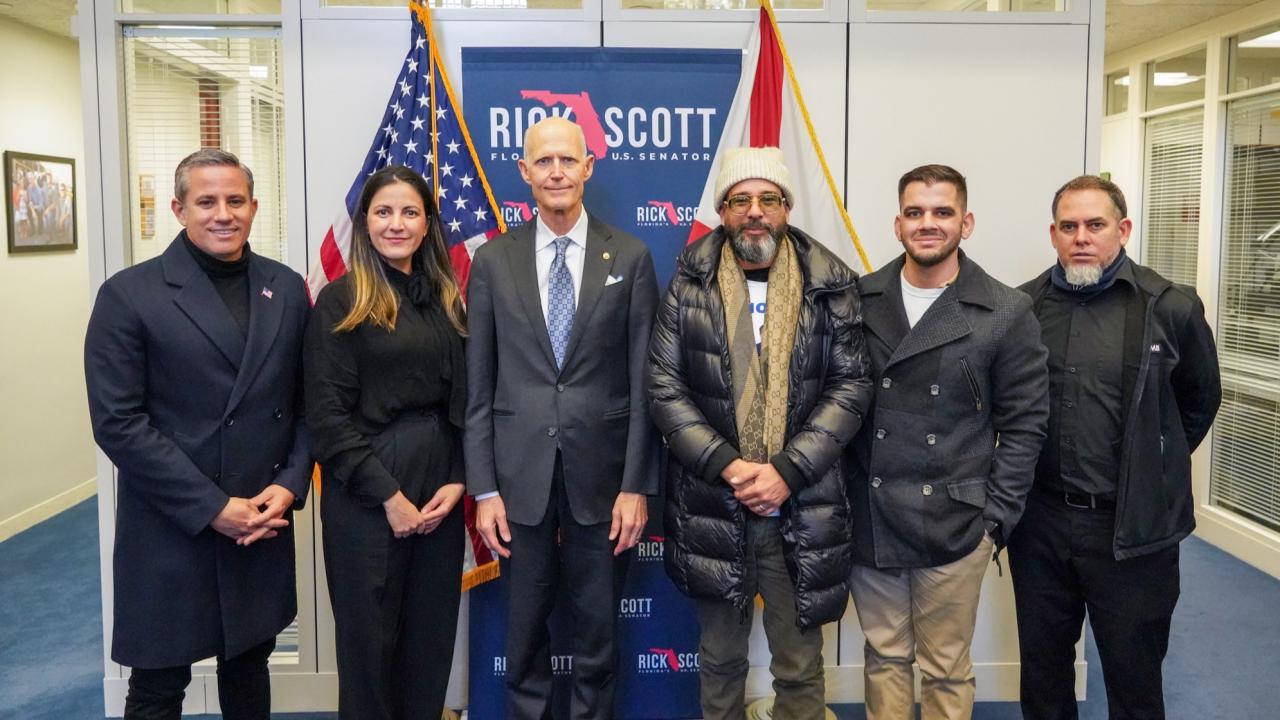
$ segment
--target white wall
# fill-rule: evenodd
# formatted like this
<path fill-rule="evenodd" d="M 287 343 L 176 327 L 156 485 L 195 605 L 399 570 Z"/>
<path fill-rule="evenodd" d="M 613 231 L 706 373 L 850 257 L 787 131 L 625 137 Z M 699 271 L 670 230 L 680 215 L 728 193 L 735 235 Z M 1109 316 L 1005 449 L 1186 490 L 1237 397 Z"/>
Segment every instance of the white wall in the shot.
<path fill-rule="evenodd" d="M 0 541 L 93 494 L 95 469 L 82 369 L 82 344 L 88 316 L 90 279 L 87 256 L 84 151 L 79 55 L 76 42 L 0 18 L 0 90 L 0 150 L 76 158 L 79 250 L 9 255 L 6 223 L 0 224 L 0 380 Z"/>

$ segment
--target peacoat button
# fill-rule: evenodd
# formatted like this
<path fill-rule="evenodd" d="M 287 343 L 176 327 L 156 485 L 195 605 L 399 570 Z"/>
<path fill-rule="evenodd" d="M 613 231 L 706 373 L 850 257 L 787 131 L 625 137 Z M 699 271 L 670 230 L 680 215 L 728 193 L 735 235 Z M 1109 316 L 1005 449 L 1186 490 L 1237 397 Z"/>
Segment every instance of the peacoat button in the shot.
<path fill-rule="evenodd" d="M 931 446 L 936 444 L 937 440 L 936 435 L 931 433 L 926 436 L 926 440 L 927 444 Z"/>
<path fill-rule="evenodd" d="M 884 439 L 888 433 L 882 428 L 877 429 L 875 434 L 877 439 Z"/>
<path fill-rule="evenodd" d="M 873 488 L 877 488 L 881 486 L 883 480 L 879 477 L 874 477 L 870 483 Z"/>
<path fill-rule="evenodd" d="M 234 425 L 234 418 L 229 417 L 225 420 L 225 424 L 228 428 Z"/>
<path fill-rule="evenodd" d="M 940 387 L 936 384 L 930 386 L 930 394 L 933 396 L 938 396 L 940 392 Z"/>
<path fill-rule="evenodd" d="M 281 419 L 283 416 L 282 410 L 280 408 L 276 408 L 273 412 L 273 417 L 276 419 Z"/>
<path fill-rule="evenodd" d="M 933 488 L 930 484 L 925 484 L 922 488 L 923 495 L 927 496 L 931 496 L 933 493 Z"/>
<path fill-rule="evenodd" d="M 549 427 L 547 430 L 547 435 L 550 437 L 554 437 L 557 433 L 557 427 Z"/>
<path fill-rule="evenodd" d="M 887 377 L 882 379 L 882 388 L 887 389 L 891 387 L 892 383 L 891 379 Z"/>

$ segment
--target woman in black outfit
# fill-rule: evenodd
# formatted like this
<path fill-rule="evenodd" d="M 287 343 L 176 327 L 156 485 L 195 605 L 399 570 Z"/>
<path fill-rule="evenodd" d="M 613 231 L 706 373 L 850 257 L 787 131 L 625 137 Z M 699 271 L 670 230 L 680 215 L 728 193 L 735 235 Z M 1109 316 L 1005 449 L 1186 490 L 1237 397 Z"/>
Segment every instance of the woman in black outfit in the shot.
<path fill-rule="evenodd" d="M 464 536 L 462 496 L 464 492 L 460 432 L 465 404 L 464 313 L 459 289 L 446 252 L 438 211 L 420 174 L 396 165 L 374 173 L 365 184 L 355 213 L 349 272 L 319 292 L 306 332 L 304 360 L 307 422 L 312 448 L 322 468 L 321 512 L 326 573 L 335 618 L 340 717 L 355 720 L 440 719 L 455 645 Z"/>

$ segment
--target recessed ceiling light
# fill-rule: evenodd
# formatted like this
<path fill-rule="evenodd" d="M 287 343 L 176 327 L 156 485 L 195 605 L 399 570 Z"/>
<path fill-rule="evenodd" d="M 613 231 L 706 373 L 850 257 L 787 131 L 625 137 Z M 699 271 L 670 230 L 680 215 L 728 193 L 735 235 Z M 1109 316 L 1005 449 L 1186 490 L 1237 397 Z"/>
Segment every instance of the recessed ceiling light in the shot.
<path fill-rule="evenodd" d="M 1163 87 L 1184 85 L 1201 80 L 1203 76 L 1197 76 L 1191 75 L 1185 72 L 1154 72 L 1154 85 Z M 1130 85 L 1130 77 L 1126 75 L 1112 81 L 1115 85 L 1124 86 Z"/>
<path fill-rule="evenodd" d="M 1238 46 L 1241 48 L 1248 48 L 1252 49 L 1259 48 L 1280 48 L 1280 31 L 1276 31 L 1252 39 L 1240 42 Z"/>

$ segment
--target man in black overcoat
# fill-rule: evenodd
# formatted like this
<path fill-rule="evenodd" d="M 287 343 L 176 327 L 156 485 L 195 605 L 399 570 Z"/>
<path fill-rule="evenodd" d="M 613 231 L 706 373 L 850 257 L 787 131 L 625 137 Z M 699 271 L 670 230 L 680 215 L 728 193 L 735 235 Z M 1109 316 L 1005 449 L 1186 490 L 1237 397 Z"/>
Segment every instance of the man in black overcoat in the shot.
<path fill-rule="evenodd" d="M 311 460 L 300 416 L 302 336 L 309 304 L 302 278 L 286 266 L 253 253 L 246 244 L 257 208 L 251 172 L 233 154 L 205 149 L 186 157 L 176 169 L 172 210 L 184 228 L 161 256 L 118 272 L 103 284 L 95 304 L 86 336 L 85 369 L 95 440 L 117 467 L 111 658 L 131 668 L 125 718 L 178 718 L 193 662 L 216 655 L 223 717 L 268 719 L 271 702 L 267 662 L 277 635 L 296 615 L 294 551 L 290 512 L 302 503 L 309 485 Z"/>

